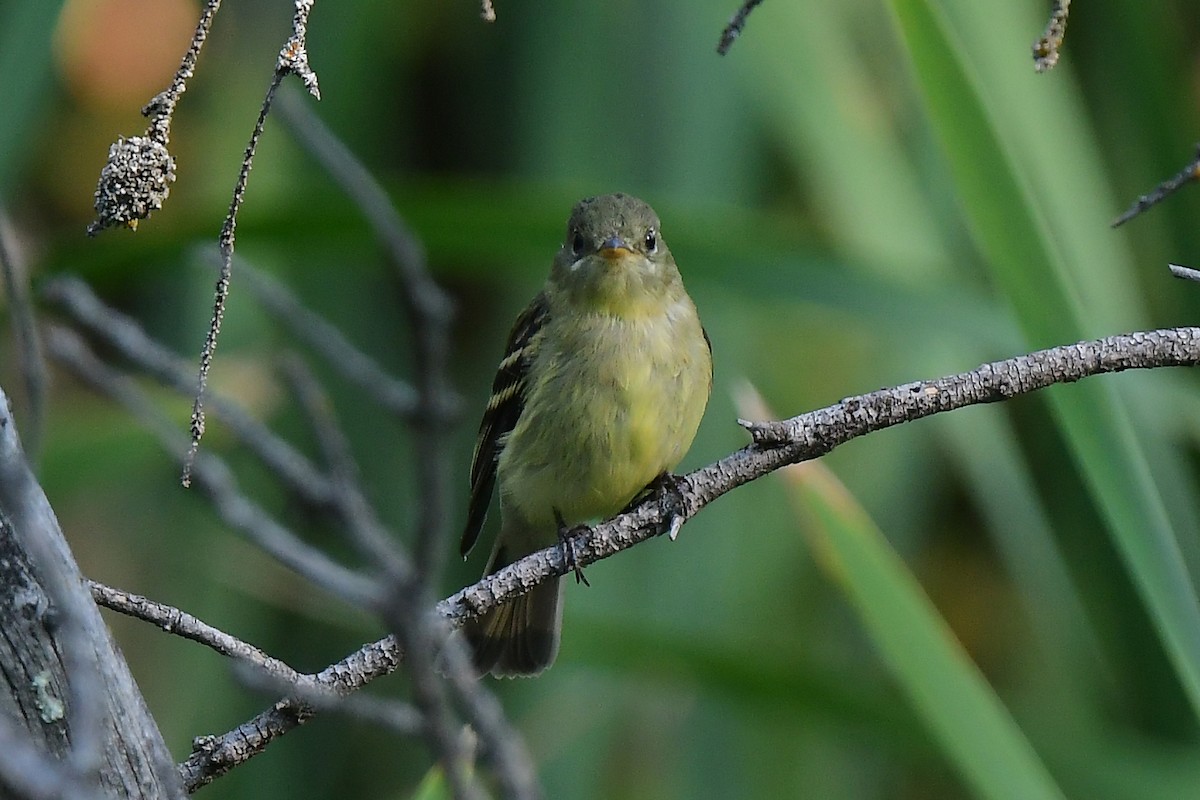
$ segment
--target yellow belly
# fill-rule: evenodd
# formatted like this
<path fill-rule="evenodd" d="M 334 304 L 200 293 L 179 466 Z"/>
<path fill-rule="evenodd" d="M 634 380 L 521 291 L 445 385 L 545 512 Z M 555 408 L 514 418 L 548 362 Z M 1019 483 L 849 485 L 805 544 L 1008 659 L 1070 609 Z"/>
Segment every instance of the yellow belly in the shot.
<path fill-rule="evenodd" d="M 711 359 L 694 314 L 680 321 L 666 317 L 630 321 L 602 316 L 561 337 L 548 336 L 560 346 L 543 350 L 532 374 L 554 376 L 551 380 L 531 381 L 524 409 L 501 454 L 498 471 L 502 505 L 517 510 L 526 521 L 540 529 L 553 524 L 556 509 L 568 524 L 611 516 L 621 510 L 656 476 L 675 467 L 689 448 L 705 408 L 711 384 Z"/>

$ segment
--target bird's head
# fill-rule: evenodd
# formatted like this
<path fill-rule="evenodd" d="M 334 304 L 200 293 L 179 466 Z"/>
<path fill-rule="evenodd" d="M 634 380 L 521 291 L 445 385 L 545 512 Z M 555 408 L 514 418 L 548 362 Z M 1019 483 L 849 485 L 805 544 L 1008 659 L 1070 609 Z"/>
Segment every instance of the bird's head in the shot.
<path fill-rule="evenodd" d="M 611 194 L 584 199 L 575 205 L 569 221 L 564 241 L 555 259 L 551 279 L 564 292 L 571 303 L 583 309 L 601 310 L 620 316 L 634 316 L 659 307 L 679 283 L 678 272 L 671 254 L 661 234 L 658 216 L 648 204 L 630 195 Z"/>

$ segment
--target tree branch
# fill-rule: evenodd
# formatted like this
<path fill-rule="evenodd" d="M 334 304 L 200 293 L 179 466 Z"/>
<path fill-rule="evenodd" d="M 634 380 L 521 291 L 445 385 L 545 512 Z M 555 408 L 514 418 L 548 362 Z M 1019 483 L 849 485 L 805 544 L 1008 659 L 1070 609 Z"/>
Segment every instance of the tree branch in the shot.
<path fill-rule="evenodd" d="M 1200 179 L 1200 146 L 1198 146 L 1195 157 L 1175 175 L 1161 183 L 1148 193 L 1139 197 L 1129 208 L 1110 223 L 1111 227 L 1115 228 L 1120 226 L 1168 198 L 1186 185 Z"/>
<path fill-rule="evenodd" d="M 1064 40 L 1069 13 L 1070 0 L 1054 0 L 1053 6 L 1050 17 L 1042 37 L 1035 42 L 1032 47 L 1036 71 L 1040 73 L 1053 68 L 1058 62 L 1060 55 L 1060 49 Z"/>
<path fill-rule="evenodd" d="M 832 406 L 777 422 L 740 422 L 753 436 L 755 442 L 715 463 L 687 475 L 680 485 L 684 519 L 689 519 L 709 503 L 733 489 L 787 465 L 814 459 L 857 437 L 906 422 L 976 404 L 1000 401 L 1056 384 L 1073 382 L 1094 375 L 1133 369 L 1200 365 L 1200 328 L 1185 327 L 1124 334 L 1053 348 L 983 365 L 973 370 L 931 381 L 919 381 L 848 398 Z M 526 557 L 442 601 L 437 608 L 457 625 L 529 590 L 546 579 L 566 574 L 570 568 L 563 558 L 563 547 L 553 546 Z M 582 567 L 660 534 L 667 517 L 652 498 L 630 512 L 574 535 L 567 547 Z"/>
<path fill-rule="evenodd" d="M 247 662 L 265 674 L 291 684 L 303 683 L 304 676 L 282 661 L 270 656 L 260 649 L 224 632 L 181 610 L 134 593 L 125 592 L 95 581 L 86 581 L 94 601 L 99 605 L 122 614 L 151 623 L 167 632 L 204 645 L 225 656 Z"/>
<path fill-rule="evenodd" d="M 749 15 L 757 6 L 761 4 L 762 0 L 745 0 L 726 26 L 723 31 L 717 47 L 718 55 L 726 55 L 736 39 L 742 34 Z"/>
<path fill-rule="evenodd" d="M 245 151 L 229 207 L 218 239 L 221 258 L 221 265 L 214 291 L 213 313 L 200 356 L 190 427 L 191 440 L 184 460 L 181 482 L 184 487 L 190 486 L 192 468 L 205 428 L 204 396 L 230 289 L 237 219 L 245 195 L 252 163 L 277 91 L 288 74 L 296 74 L 314 97 L 320 98 L 316 75 L 309 66 L 306 45 L 307 21 L 315 0 L 296 0 L 291 35 L 280 52 L 274 74 L 266 92 L 254 127 Z"/>
<path fill-rule="evenodd" d="M 1200 365 L 1200 328 L 1185 327 L 1124 334 L 1050 349 L 986 364 L 972 370 L 931 381 L 921 381 L 847 398 L 834 405 L 778 422 L 744 422 L 755 442 L 683 478 L 679 487 L 684 517 L 688 519 L 726 492 L 790 464 L 814 459 L 855 438 L 905 422 L 972 405 L 1000 401 L 1060 383 L 1070 383 L 1089 376 L 1134 369 Z M 189 791 L 257 754 L 271 742 L 311 717 L 311 709 L 302 714 L 286 699 L 253 720 L 222 736 L 207 738 L 180 767 Z M 439 602 L 435 610 L 454 627 L 526 592 L 551 577 L 566 575 L 573 568 L 563 559 L 563 548 L 556 545 L 531 554 Z M 655 497 L 648 499 L 631 511 L 573 535 L 570 547 L 578 564 L 584 567 L 663 533 L 667 516 Z M 367 645 L 316 676 L 319 683 L 335 675 L 355 689 L 394 669 L 404 657 L 394 638 L 388 637 Z"/>

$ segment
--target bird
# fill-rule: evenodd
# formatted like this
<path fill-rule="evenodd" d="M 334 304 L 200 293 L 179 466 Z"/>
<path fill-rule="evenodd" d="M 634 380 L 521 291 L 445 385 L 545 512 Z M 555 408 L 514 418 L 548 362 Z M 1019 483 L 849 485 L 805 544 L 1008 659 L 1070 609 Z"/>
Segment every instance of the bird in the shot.
<path fill-rule="evenodd" d="M 648 204 L 632 195 L 617 193 L 586 198 L 574 205 L 546 284 L 517 318 L 497 370 L 472 455 L 468 517 L 459 548 L 465 559 L 479 537 L 497 483 L 501 525 L 483 575 L 489 575 L 533 552 L 562 541 L 567 527 L 610 518 L 672 473 L 692 444 L 712 390 L 712 346 L 662 233 L 658 216 Z M 556 660 L 561 637 L 564 581 L 556 577 L 466 623 L 463 628 L 477 673 L 504 677 L 538 675 Z"/>

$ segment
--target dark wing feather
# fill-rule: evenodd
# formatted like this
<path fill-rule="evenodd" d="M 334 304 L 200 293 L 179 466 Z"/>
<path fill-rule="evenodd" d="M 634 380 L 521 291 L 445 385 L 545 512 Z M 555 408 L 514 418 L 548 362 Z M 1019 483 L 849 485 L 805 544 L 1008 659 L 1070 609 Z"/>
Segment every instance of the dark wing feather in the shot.
<path fill-rule="evenodd" d="M 461 539 L 461 554 L 465 557 L 477 541 L 485 519 L 494 486 L 503 437 L 513 429 L 524 407 L 527 375 L 531 359 L 531 343 L 541 329 L 548 315 L 548 308 L 544 294 L 540 293 L 517 319 L 509 336 L 505 354 L 499 365 L 488 403 L 483 416 L 472 460 L 470 476 L 471 489 L 467 523 Z"/>

